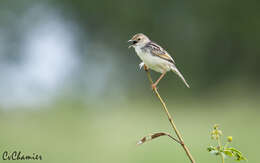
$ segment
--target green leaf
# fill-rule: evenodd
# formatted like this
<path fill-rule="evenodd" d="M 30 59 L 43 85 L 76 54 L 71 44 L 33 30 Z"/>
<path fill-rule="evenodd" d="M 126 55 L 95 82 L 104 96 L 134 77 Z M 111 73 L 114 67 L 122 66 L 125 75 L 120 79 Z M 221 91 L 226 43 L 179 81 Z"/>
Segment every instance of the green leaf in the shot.
<path fill-rule="evenodd" d="M 240 154 L 236 153 L 236 160 L 238 161 L 245 160 L 247 159 Z"/>
<path fill-rule="evenodd" d="M 229 150 L 235 153 L 241 154 L 242 153 L 238 150 L 232 147 L 230 148 L 226 148 L 226 150 Z"/>
<path fill-rule="evenodd" d="M 206 149 L 210 152 L 216 149 L 215 147 L 211 146 L 210 146 Z"/>
<path fill-rule="evenodd" d="M 233 157 L 234 156 L 232 151 L 228 150 L 224 150 L 223 153 L 228 156 L 231 157 Z"/>
<path fill-rule="evenodd" d="M 239 161 L 243 160 L 247 160 L 243 155 L 242 157 L 242 153 L 238 150 L 234 148 L 226 148 L 224 152 L 226 151 L 230 151 L 226 153 L 228 153 L 231 152 L 233 156 L 234 158 L 235 156 L 235 160 Z M 231 155 L 226 154 L 229 156 Z"/>
<path fill-rule="evenodd" d="M 214 155 L 219 155 L 221 153 L 217 150 L 213 150 L 209 152 Z"/>

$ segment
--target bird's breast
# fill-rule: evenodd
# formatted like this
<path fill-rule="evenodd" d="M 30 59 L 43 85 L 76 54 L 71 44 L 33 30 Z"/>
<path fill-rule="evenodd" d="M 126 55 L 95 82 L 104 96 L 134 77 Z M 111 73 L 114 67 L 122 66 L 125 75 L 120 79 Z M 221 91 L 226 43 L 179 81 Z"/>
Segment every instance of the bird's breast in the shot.
<path fill-rule="evenodd" d="M 163 72 L 171 70 L 170 69 L 171 63 L 169 63 L 169 62 L 158 57 L 154 56 L 153 55 L 148 52 L 150 51 L 145 51 L 141 49 L 135 48 L 136 52 L 139 57 L 147 66 L 155 71 L 163 73 Z"/>

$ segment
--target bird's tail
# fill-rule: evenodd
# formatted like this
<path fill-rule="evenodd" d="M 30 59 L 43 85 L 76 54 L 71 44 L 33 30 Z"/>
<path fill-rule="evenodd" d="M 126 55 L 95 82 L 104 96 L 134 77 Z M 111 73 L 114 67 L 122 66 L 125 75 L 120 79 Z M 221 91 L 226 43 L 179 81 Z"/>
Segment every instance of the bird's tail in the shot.
<path fill-rule="evenodd" d="M 189 89 L 190 87 L 183 76 L 177 68 L 178 67 L 173 66 L 172 65 L 171 70 L 177 74 L 182 80 Z"/>

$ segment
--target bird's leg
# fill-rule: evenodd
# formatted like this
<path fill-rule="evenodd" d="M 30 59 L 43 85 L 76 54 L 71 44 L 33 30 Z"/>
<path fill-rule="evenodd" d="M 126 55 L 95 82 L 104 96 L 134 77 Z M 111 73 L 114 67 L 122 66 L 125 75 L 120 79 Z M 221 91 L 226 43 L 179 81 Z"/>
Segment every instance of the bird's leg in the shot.
<path fill-rule="evenodd" d="M 163 72 L 159 78 L 158 78 L 156 82 L 151 85 L 152 89 L 154 90 L 159 82 L 164 76 L 166 73 L 167 72 Z"/>
<path fill-rule="evenodd" d="M 149 68 L 144 64 L 144 70 L 147 71 L 148 71 Z"/>

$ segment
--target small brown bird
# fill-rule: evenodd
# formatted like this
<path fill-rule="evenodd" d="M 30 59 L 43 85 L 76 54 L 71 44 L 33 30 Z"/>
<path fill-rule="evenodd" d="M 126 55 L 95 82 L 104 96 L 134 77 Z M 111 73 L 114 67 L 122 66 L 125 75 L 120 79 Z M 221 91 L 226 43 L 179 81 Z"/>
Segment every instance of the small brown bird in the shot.
<path fill-rule="evenodd" d="M 189 86 L 183 76 L 180 72 L 175 65 L 175 61 L 173 59 L 166 50 L 165 50 L 160 46 L 152 41 L 145 35 L 141 33 L 138 34 L 134 35 L 128 42 L 132 43 L 129 47 L 129 48 L 133 47 L 139 57 L 143 62 L 140 63 L 140 69 L 143 65 L 144 66 L 162 74 L 154 84 L 152 84 L 152 88 L 155 89 L 160 80 L 163 78 L 166 73 L 167 72 L 171 70 L 177 74 L 182 80 L 189 89 Z"/>

